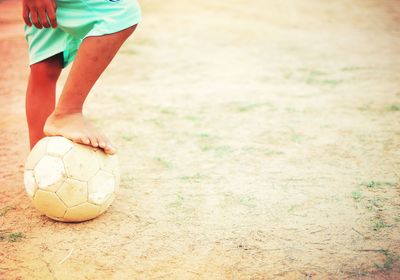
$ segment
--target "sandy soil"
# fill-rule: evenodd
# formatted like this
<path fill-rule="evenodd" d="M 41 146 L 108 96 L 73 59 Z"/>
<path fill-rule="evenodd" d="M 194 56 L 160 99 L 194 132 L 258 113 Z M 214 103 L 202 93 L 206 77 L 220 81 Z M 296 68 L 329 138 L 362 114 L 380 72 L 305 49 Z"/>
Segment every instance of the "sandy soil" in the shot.
<path fill-rule="evenodd" d="M 2 0 L 0 4 L 0 103 L 0 179 L 0 279 L 400 279 L 400 30 L 400 6 L 396 0 L 361 0 L 345 1 L 289 0 L 219 1 L 147 0 L 142 2 L 145 19 L 96 86 L 87 103 L 86 114 L 99 126 L 104 128 L 120 149 L 122 184 L 120 194 L 108 212 L 93 221 L 76 224 L 65 224 L 48 219 L 33 208 L 24 192 L 22 180 L 23 164 L 28 152 L 27 130 L 24 114 L 24 92 L 28 74 L 26 45 L 23 35 L 19 4 L 12 0 Z"/>

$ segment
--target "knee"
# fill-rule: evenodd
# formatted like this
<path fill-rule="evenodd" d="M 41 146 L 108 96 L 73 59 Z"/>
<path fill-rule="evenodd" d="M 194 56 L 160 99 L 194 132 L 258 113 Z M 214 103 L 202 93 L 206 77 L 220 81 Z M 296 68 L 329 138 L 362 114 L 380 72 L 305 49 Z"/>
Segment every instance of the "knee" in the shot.
<path fill-rule="evenodd" d="M 45 60 L 32 65 L 31 66 L 31 77 L 36 80 L 39 80 L 45 82 L 57 82 L 58 79 L 60 75 L 62 69 L 62 65 L 61 62 L 55 62 L 51 60 Z"/>

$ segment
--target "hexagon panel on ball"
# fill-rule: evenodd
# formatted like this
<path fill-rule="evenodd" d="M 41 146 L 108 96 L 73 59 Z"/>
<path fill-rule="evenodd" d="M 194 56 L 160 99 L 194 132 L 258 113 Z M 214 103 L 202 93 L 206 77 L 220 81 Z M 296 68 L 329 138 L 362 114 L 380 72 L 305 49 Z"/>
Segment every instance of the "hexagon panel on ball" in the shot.
<path fill-rule="evenodd" d="M 87 201 L 88 193 L 87 187 L 87 183 L 70 178 L 67 178 L 61 186 L 56 193 L 63 202 L 69 207 L 73 207 Z"/>
<path fill-rule="evenodd" d="M 52 191 L 56 191 L 60 186 L 63 182 L 66 176 L 65 172 L 64 165 L 61 159 L 57 157 L 45 155 L 38 162 L 34 169 L 34 176 L 39 189 L 47 190 Z"/>
<path fill-rule="evenodd" d="M 64 137 L 60 136 L 54 136 L 50 137 L 47 138 L 49 138 L 46 149 L 46 153 L 49 155 L 57 156 L 62 157 L 70 150 L 74 147 L 74 145 L 72 141 Z"/>
<path fill-rule="evenodd" d="M 63 217 L 66 211 L 67 211 L 67 207 L 56 194 L 57 193 L 41 190 L 39 189 L 36 193 L 33 200 L 35 207 L 40 211 L 46 215 L 49 216 L 59 217 L 59 218 Z"/>
<path fill-rule="evenodd" d="M 89 193 L 88 197 L 88 201 L 95 204 L 100 205 L 104 203 L 114 192 L 115 188 L 115 180 L 114 175 L 110 173 L 103 170 L 99 170 L 97 174 L 88 182 L 88 189 Z"/>
<path fill-rule="evenodd" d="M 63 158 L 63 160 L 68 177 L 71 178 L 83 181 L 87 181 L 91 179 L 97 172 L 100 168 L 94 151 L 93 152 L 91 148 L 84 145 L 78 144 L 75 143 L 74 147 L 69 151 L 66 154 Z"/>
<path fill-rule="evenodd" d="M 96 150 L 96 153 L 99 164 L 101 169 L 111 173 L 114 175 L 115 183 L 115 187 L 114 192 L 117 192 L 119 188 L 120 182 L 120 174 L 118 157 L 116 154 L 112 155 L 109 155 L 105 153 L 101 150 Z"/>
<path fill-rule="evenodd" d="M 87 202 L 84 203 L 67 209 L 67 210 L 63 218 L 64 221 L 74 222 L 78 222 L 85 221 L 95 218 L 100 214 L 100 207 Z"/>

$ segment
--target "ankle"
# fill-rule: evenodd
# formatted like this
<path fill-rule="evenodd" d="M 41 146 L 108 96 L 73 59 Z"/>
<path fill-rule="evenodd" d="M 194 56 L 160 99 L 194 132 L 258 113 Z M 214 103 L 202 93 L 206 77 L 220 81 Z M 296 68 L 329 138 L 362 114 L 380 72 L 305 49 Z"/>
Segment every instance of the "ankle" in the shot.
<path fill-rule="evenodd" d="M 57 117 L 61 117 L 67 115 L 75 115 L 79 114 L 82 115 L 82 108 L 56 108 L 53 113 L 54 116 Z"/>

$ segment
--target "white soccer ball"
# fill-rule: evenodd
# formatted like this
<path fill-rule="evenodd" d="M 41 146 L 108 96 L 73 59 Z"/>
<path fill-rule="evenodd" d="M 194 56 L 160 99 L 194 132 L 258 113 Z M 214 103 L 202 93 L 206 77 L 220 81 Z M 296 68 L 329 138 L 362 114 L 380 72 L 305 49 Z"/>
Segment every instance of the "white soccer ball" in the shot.
<path fill-rule="evenodd" d="M 36 208 L 45 215 L 55 220 L 69 222 L 78 222 L 93 219 L 106 211 L 113 201 L 119 186 L 120 176 L 117 155 L 106 155 L 101 149 L 75 143 L 68 139 L 60 136 L 44 137 L 34 146 L 25 163 L 24 178 L 25 190 Z"/>

